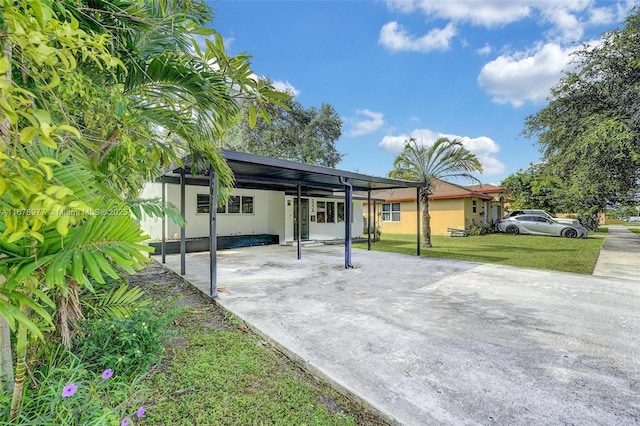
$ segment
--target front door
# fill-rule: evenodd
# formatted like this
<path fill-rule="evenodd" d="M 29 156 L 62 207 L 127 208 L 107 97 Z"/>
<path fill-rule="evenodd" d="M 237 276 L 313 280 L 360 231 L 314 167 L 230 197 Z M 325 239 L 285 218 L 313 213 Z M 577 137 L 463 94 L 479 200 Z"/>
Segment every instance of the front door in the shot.
<path fill-rule="evenodd" d="M 309 216 L 308 212 L 309 208 L 309 200 L 303 197 L 301 200 L 301 240 L 309 240 Z M 298 240 L 298 228 L 297 224 L 298 204 L 298 200 L 296 197 L 294 200 L 294 218 L 293 222 L 294 228 L 294 240 Z"/>

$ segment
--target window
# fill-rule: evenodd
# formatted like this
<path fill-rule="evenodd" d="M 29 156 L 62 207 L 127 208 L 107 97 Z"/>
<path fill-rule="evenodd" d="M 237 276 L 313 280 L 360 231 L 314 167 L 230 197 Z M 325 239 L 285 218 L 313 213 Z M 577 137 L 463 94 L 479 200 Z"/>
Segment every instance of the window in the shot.
<path fill-rule="evenodd" d="M 334 223 L 335 221 L 335 203 L 333 202 L 327 202 L 327 223 Z"/>
<path fill-rule="evenodd" d="M 478 201 L 474 200 L 472 202 L 472 213 L 477 213 L 477 202 Z"/>
<path fill-rule="evenodd" d="M 253 214 L 253 197 L 251 196 L 242 196 L 242 213 L 245 214 Z"/>
<path fill-rule="evenodd" d="M 400 222 L 400 203 L 382 203 L 382 218 L 384 222 Z"/>
<path fill-rule="evenodd" d="M 317 223 L 325 223 L 326 219 L 326 202 L 317 201 L 317 215 L 316 219 Z"/>
<path fill-rule="evenodd" d="M 340 223 L 344 222 L 345 212 L 345 203 L 343 202 L 338 202 L 337 205 L 337 222 Z"/>
<path fill-rule="evenodd" d="M 228 200 L 227 207 L 227 213 L 231 214 L 236 213 L 240 213 L 240 197 L 238 196 L 230 196 Z"/>
<path fill-rule="evenodd" d="M 197 198 L 196 213 L 208 214 L 209 212 L 209 194 L 197 194 Z"/>
<path fill-rule="evenodd" d="M 230 196 L 226 205 L 222 205 L 217 207 L 216 212 L 224 214 L 254 214 L 254 196 Z M 208 206 L 207 211 L 208 213 Z"/>

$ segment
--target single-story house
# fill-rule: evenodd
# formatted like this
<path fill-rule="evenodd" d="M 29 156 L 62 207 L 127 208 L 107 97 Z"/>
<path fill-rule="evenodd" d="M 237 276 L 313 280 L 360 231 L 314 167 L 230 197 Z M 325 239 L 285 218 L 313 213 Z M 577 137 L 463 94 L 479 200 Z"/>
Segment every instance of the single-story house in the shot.
<path fill-rule="evenodd" d="M 438 180 L 432 186 L 432 193 L 429 197 L 429 208 L 431 229 L 433 235 L 447 235 L 450 228 L 461 229 L 469 229 L 469 226 L 487 224 L 504 217 L 504 203 L 508 200 L 507 196 L 511 191 L 491 184 L 466 186 Z M 382 233 L 397 234 L 413 234 L 416 228 L 418 209 L 416 189 L 412 188 L 395 188 L 386 190 L 372 191 L 372 197 L 385 200 L 377 205 L 376 213 L 380 219 Z M 368 217 L 365 212 L 365 222 Z"/>
<path fill-rule="evenodd" d="M 174 166 L 167 168 L 155 182 L 149 182 L 141 193 L 142 198 L 160 198 L 177 206 L 186 222 L 186 227 L 179 227 L 168 220 L 144 217 L 141 224 L 164 257 L 168 244 L 173 244 L 181 254 L 181 272 L 185 273 L 185 252 L 190 251 L 209 251 L 211 258 L 211 296 L 216 297 L 216 249 L 241 245 L 280 244 L 297 243 L 300 259 L 302 240 L 342 240 L 345 244 L 345 268 L 351 268 L 351 239 L 363 235 L 364 202 L 371 199 L 371 192 L 375 190 L 389 190 L 395 188 L 411 188 L 416 194 L 419 183 L 387 178 L 378 177 L 229 150 L 223 150 L 222 155 L 234 174 L 235 187 L 225 206 L 217 206 L 218 191 L 217 180 L 211 167 L 203 174 L 192 173 L 192 162 L 190 158 L 185 159 L 183 167 Z M 354 191 L 359 191 L 365 195 L 353 197 Z"/>

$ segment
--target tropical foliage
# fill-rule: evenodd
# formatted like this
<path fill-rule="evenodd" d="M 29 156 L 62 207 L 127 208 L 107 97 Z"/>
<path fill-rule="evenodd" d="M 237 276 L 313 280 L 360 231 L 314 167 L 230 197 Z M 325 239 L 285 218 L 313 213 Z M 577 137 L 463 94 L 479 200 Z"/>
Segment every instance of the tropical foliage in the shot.
<path fill-rule="evenodd" d="M 437 180 L 445 180 L 453 178 L 464 178 L 479 182 L 471 173 L 476 172 L 482 172 L 482 167 L 478 158 L 465 147 L 459 139 L 452 140 L 443 137 L 436 140 L 432 145 L 426 146 L 414 138 L 407 139 L 402 153 L 398 155 L 394 161 L 394 169 L 389 173 L 390 177 L 420 182 L 424 185 L 420 188 L 420 201 L 422 209 L 422 225 L 423 247 L 432 247 L 428 197 L 432 192 L 432 184 Z"/>
<path fill-rule="evenodd" d="M 501 182 L 500 186 L 512 190 L 510 197 L 514 200 L 511 206 L 514 209 L 520 209 L 524 208 L 545 210 L 553 213 L 567 211 L 571 211 L 570 206 L 566 204 L 567 199 L 560 180 L 550 173 L 548 173 L 544 163 L 531 164 L 528 169 L 519 171 L 508 176 Z"/>
<path fill-rule="evenodd" d="M 530 137 L 537 136 L 543 155 L 547 174 L 554 176 L 562 183 L 564 197 L 570 209 L 593 218 L 606 207 L 636 197 L 640 188 L 640 103 L 638 95 L 640 79 L 640 9 L 636 7 L 627 19 L 624 28 L 604 34 L 598 44 L 585 46 L 575 54 L 574 71 L 569 72 L 552 90 L 548 105 L 526 119 L 524 134 Z"/>
<path fill-rule="evenodd" d="M 204 2 L 184 0 L 51 1 L 45 0 L 0 0 L 0 170 L 0 331 L 1 349 L 0 381 L 13 391 L 11 419 L 18 419 L 26 374 L 29 342 L 52 332 L 69 348 L 75 324 L 83 318 L 81 297 L 95 292 L 95 285 L 105 283 L 105 277 L 117 278 L 142 267 L 146 261 L 145 237 L 131 213 L 149 212 L 164 213 L 167 209 L 136 200 L 143 183 L 171 161 L 181 165 L 180 158 L 189 153 L 202 170 L 212 167 L 222 187 L 232 185 L 232 175 L 219 153 L 219 141 L 227 129 L 237 121 L 240 100 L 247 102 L 251 123 L 259 113 L 268 121 L 272 104 L 280 105 L 290 97 L 253 77 L 247 54 L 231 57 L 225 52 L 221 37 L 203 26 L 211 19 L 211 12 Z M 15 370 L 7 363 L 10 338 L 7 333 L 14 334 Z M 106 292 L 108 301 L 137 300 L 134 294 L 117 294 Z M 211 36 L 202 49 L 195 41 L 198 36 Z M 118 316 L 117 311 L 101 304 L 100 309 Z"/>
<path fill-rule="evenodd" d="M 258 121 L 254 127 L 250 121 L 251 114 L 243 114 L 244 119 L 230 131 L 225 141 L 225 146 L 232 149 L 270 157 L 279 158 L 311 164 L 330 167 L 335 167 L 341 160 L 343 155 L 339 153 L 334 143 L 340 138 L 342 122 L 339 115 L 331 105 L 325 103 L 318 110 L 314 107 L 305 108 L 295 100 L 291 99 L 285 102 L 285 107 L 277 106 L 272 109 L 273 116 L 270 123 L 265 121 Z M 243 108 L 251 107 L 250 103 L 244 103 Z"/>

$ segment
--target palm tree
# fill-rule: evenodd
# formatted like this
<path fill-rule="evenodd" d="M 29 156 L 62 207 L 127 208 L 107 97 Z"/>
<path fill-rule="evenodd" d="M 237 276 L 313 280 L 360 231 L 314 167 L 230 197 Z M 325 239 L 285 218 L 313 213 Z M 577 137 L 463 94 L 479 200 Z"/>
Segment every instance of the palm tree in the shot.
<path fill-rule="evenodd" d="M 29 337 L 42 338 L 56 316 L 63 341 L 69 344 L 69 322 L 80 315 L 78 290 L 91 287 L 90 278 L 101 283 L 104 275 L 114 278 L 143 267 L 144 235 L 129 213 L 130 206 L 124 203 L 135 197 L 142 181 L 158 168 L 187 151 L 203 165 L 212 164 L 221 186 L 232 185 L 232 175 L 214 143 L 236 119 L 239 98 L 246 97 L 256 102 L 252 111 L 268 119 L 267 106 L 290 97 L 254 80 L 245 53 L 229 58 L 219 36 L 202 51 L 194 45 L 193 52 L 187 47 L 195 35 L 214 32 L 199 27 L 210 19 L 210 10 L 202 0 L 99 0 L 66 2 L 32 1 L 0 6 L 0 81 L 2 85 L 0 116 L 0 211 L 21 211 L 38 207 L 46 215 L 0 215 L 0 339 L 9 343 L 8 333 L 15 332 L 15 371 L 11 371 L 11 345 L 0 345 L 0 384 L 14 380 L 10 419 L 18 417 L 25 377 Z M 34 48 L 29 35 L 36 33 L 46 49 Z"/>
<path fill-rule="evenodd" d="M 432 191 L 432 186 L 435 180 L 445 180 L 449 178 L 463 177 L 477 182 L 481 182 L 470 173 L 475 172 L 482 172 L 482 167 L 478 158 L 465 147 L 459 139 L 451 140 L 442 136 L 430 146 L 426 146 L 413 138 L 406 141 L 403 152 L 394 160 L 394 168 L 388 175 L 392 177 L 420 182 L 424 185 L 420 189 L 420 202 L 422 206 L 422 224 L 423 246 L 427 248 L 432 247 L 428 198 Z"/>

